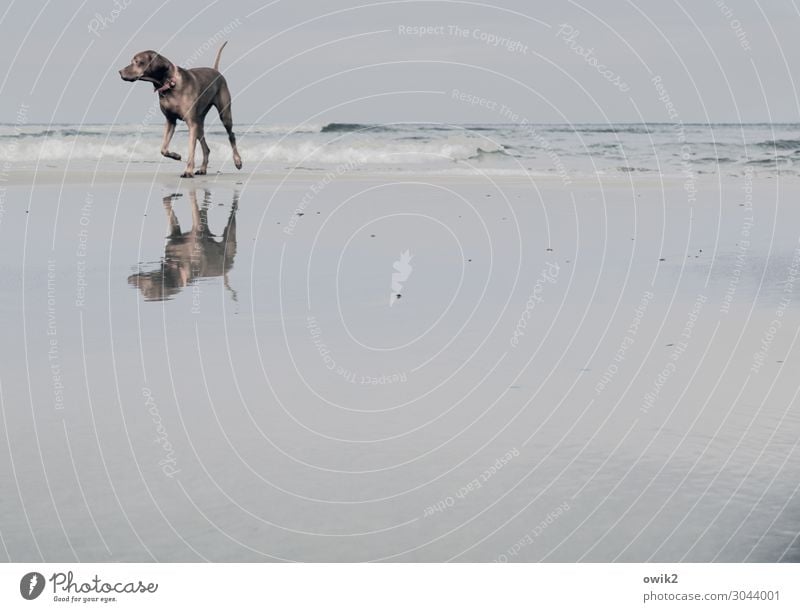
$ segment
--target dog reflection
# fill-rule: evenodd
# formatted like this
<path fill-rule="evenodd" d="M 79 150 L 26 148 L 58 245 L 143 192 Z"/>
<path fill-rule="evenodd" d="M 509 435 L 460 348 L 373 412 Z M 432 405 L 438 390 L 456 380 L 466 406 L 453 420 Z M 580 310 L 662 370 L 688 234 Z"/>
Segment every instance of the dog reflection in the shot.
<path fill-rule="evenodd" d="M 127 278 L 130 285 L 138 287 L 146 301 L 168 300 L 186 287 L 203 278 L 222 277 L 225 286 L 236 301 L 236 295 L 229 285 L 228 273 L 232 267 L 236 253 L 236 214 L 238 206 L 238 194 L 234 194 L 231 210 L 222 236 L 213 235 L 208 226 L 207 218 L 211 197 L 210 192 L 205 191 L 202 207 L 198 206 L 196 190 L 189 193 L 189 199 L 192 211 L 192 228 L 183 233 L 172 205 L 183 194 L 173 194 L 162 199 L 168 221 L 169 232 L 163 260 L 157 269 L 150 271 L 141 271 Z"/>

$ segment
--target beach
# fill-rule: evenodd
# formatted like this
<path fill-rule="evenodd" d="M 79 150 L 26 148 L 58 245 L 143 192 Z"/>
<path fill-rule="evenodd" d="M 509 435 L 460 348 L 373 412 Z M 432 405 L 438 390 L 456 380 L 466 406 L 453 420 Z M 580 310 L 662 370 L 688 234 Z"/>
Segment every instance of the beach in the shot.
<path fill-rule="evenodd" d="M 0 394 L 3 497 L 0 554 L 24 562 L 115 561 L 789 561 L 798 559 L 797 339 L 800 260 L 800 178 L 741 167 L 735 174 L 629 173 L 570 177 L 548 174 L 367 169 L 343 159 L 325 166 L 234 170 L 228 160 L 219 174 L 180 180 L 177 162 L 122 166 L 53 162 L 12 168 L 5 173 L 0 213 L 3 362 Z"/>

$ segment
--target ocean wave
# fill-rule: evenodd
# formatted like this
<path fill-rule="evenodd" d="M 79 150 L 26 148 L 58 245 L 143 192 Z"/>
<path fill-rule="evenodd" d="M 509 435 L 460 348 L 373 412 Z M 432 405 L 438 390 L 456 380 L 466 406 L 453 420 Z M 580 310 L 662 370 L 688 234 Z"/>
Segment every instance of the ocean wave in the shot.
<path fill-rule="evenodd" d="M 732 173 L 760 166 L 762 171 L 800 167 L 800 143 L 795 126 L 703 126 L 687 131 L 686 142 L 676 140 L 672 124 L 587 124 L 572 126 L 562 124 L 536 125 L 536 134 L 545 134 L 545 142 L 533 137 L 529 126 L 510 124 L 467 124 L 460 126 L 441 123 L 421 124 L 401 123 L 387 124 L 324 122 L 318 123 L 237 125 L 238 147 L 248 166 L 279 171 L 288 168 L 322 168 L 346 164 L 365 170 L 425 172 L 427 163 L 432 171 L 474 167 L 482 171 L 515 172 L 520 163 L 522 174 L 552 173 L 554 164 L 572 174 L 603 172 L 609 175 L 662 172 L 665 176 L 681 170 L 686 144 L 699 171 Z M 159 155 L 163 125 L 157 116 L 150 124 L 33 124 L 19 125 L 0 124 L 0 161 L 28 165 L 74 161 L 149 164 L 175 164 Z M 226 132 L 214 115 L 209 117 L 205 132 L 212 151 L 212 166 L 229 162 L 231 155 Z M 186 127 L 181 123 L 170 148 L 184 156 L 188 137 Z M 743 143 L 759 143 L 748 151 Z M 649 132 L 656 135 L 643 140 L 640 136 Z"/>
<path fill-rule="evenodd" d="M 572 127 L 566 126 L 550 127 L 546 126 L 542 126 L 542 131 L 559 133 L 602 134 L 650 134 L 655 131 L 648 126 L 641 124 L 636 125 L 614 126 L 594 126 L 576 125 Z"/>
<path fill-rule="evenodd" d="M 643 173 L 652 172 L 656 170 L 644 167 L 639 167 L 621 166 L 616 168 L 619 172 L 628 174 L 631 173 Z"/>
<path fill-rule="evenodd" d="M 375 124 L 341 123 L 328 123 L 322 127 L 320 133 L 345 132 L 381 131 L 389 131 L 393 128 L 389 126 Z"/>
<path fill-rule="evenodd" d="M 745 165 L 754 166 L 776 167 L 780 165 L 784 165 L 791 164 L 791 159 L 787 156 L 779 156 L 775 157 L 748 160 Z"/>
<path fill-rule="evenodd" d="M 258 160 L 293 164 L 298 163 L 351 164 L 358 165 L 393 164 L 417 164 L 451 162 L 475 159 L 482 154 L 502 153 L 502 148 L 489 142 L 475 141 L 476 139 L 451 137 L 433 141 L 408 141 L 373 139 L 339 141 L 331 143 L 308 140 L 297 142 L 284 141 L 276 143 L 246 146 L 244 150 L 249 152 L 251 157 Z"/>
<path fill-rule="evenodd" d="M 99 161 L 104 159 L 113 160 L 144 160 L 153 158 L 152 151 L 158 152 L 159 148 L 155 141 L 146 145 L 141 141 L 137 142 L 129 139 L 119 139 L 109 140 L 97 137 L 75 138 L 66 138 L 55 137 L 43 139 L 22 139 L 12 142 L 0 142 L 0 160 L 11 162 L 23 162 L 83 160 Z M 144 151 L 151 151 L 148 156 Z"/>
<path fill-rule="evenodd" d="M 44 129 L 39 131 L 29 132 L 23 132 L 0 134 L 0 142 L 4 139 L 13 139 L 18 140 L 30 138 L 70 137 L 73 136 L 107 136 L 106 132 L 78 129 Z M 133 131 L 127 134 L 132 135 Z"/>
<path fill-rule="evenodd" d="M 284 164 L 314 163 L 367 165 L 380 164 L 419 164 L 477 159 L 495 153 L 507 155 L 502 147 L 484 139 L 459 135 L 454 135 L 433 140 L 415 141 L 374 137 L 343 137 L 330 142 L 322 138 L 320 134 L 296 135 L 279 139 L 252 134 L 239 140 L 239 149 L 242 156 L 252 162 L 278 162 Z M 159 160 L 160 139 L 153 135 L 121 137 L 96 136 L 31 138 L 0 142 L 0 160 L 14 162 L 85 160 L 94 161 L 148 161 Z M 230 149 L 223 135 L 210 131 L 208 141 L 214 160 L 227 159 L 230 155 Z M 173 141 L 172 149 L 180 152 L 186 141 L 178 135 Z"/>
<path fill-rule="evenodd" d="M 800 140 L 792 139 L 778 139 L 776 140 L 770 140 L 759 142 L 758 141 L 757 146 L 773 149 L 782 150 L 793 150 L 800 149 Z"/>
<path fill-rule="evenodd" d="M 19 125 L 0 124 L 0 143 L 5 139 L 18 140 L 32 138 L 72 137 L 80 138 L 96 136 L 111 139 L 123 137 L 143 137 L 152 136 L 160 138 L 163 130 L 161 119 L 157 117 L 153 124 L 89 124 L 79 125 L 57 124 L 33 124 Z M 302 124 L 296 125 L 280 124 L 264 125 L 258 125 L 237 127 L 237 133 L 277 136 L 284 136 L 294 134 L 310 134 L 319 133 L 323 126 L 319 124 Z M 227 135 L 223 127 L 214 117 L 206 122 L 206 134 L 216 134 Z"/>
<path fill-rule="evenodd" d="M 699 157 L 691 160 L 696 163 L 701 163 L 724 164 L 730 164 L 735 163 L 735 159 L 727 157 Z"/>
<path fill-rule="evenodd" d="M 478 147 L 476 152 L 472 155 L 466 158 L 472 160 L 484 160 L 492 156 L 505 156 L 510 157 L 512 156 L 502 145 L 499 147 L 488 150 L 483 149 L 482 147 Z"/>

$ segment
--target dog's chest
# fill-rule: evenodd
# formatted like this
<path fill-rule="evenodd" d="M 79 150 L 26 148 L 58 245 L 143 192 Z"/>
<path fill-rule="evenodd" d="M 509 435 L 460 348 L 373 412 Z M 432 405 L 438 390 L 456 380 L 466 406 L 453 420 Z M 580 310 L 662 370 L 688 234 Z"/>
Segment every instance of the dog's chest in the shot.
<path fill-rule="evenodd" d="M 159 96 L 159 101 L 160 107 L 165 116 L 184 120 L 182 109 L 184 106 L 181 100 L 181 96 L 176 92 L 170 92 Z"/>

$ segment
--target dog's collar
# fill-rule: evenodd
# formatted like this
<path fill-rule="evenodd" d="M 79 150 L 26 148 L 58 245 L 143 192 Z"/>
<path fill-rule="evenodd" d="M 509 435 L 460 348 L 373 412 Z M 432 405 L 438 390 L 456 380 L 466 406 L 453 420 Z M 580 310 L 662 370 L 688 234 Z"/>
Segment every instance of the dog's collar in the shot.
<path fill-rule="evenodd" d="M 174 79 L 170 78 L 160 87 L 156 89 L 157 94 L 160 96 L 164 95 L 164 93 L 176 85 L 176 81 Z"/>

